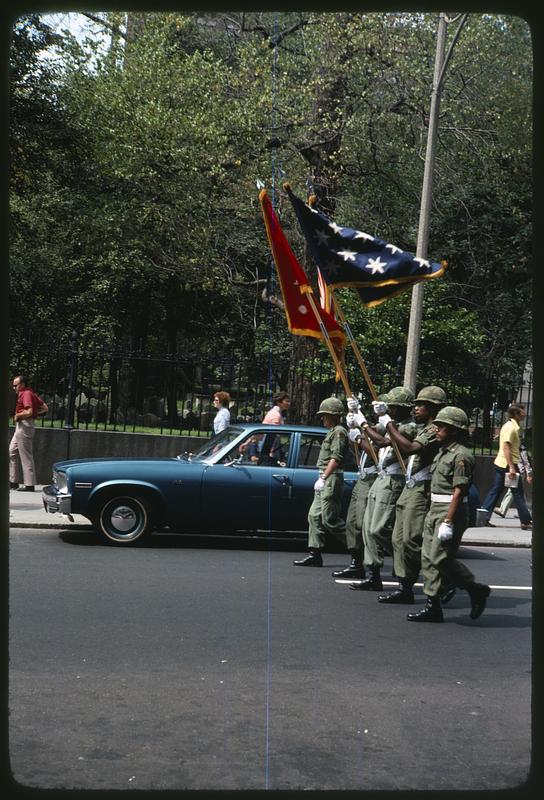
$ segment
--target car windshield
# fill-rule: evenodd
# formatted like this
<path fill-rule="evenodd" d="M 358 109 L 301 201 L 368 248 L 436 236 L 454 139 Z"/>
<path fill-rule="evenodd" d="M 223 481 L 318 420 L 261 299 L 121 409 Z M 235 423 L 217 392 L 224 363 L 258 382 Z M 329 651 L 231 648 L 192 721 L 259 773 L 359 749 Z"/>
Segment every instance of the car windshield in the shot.
<path fill-rule="evenodd" d="M 229 427 L 205 442 L 197 451 L 189 456 L 189 461 L 204 461 L 210 458 L 215 454 L 229 445 L 239 436 L 244 429 L 232 426 Z"/>

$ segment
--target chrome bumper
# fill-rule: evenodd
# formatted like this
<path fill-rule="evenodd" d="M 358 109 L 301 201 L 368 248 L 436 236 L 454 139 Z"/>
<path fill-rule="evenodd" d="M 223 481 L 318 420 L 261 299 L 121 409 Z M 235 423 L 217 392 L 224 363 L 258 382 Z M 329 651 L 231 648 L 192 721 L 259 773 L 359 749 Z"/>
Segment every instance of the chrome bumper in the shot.
<path fill-rule="evenodd" d="M 71 511 L 71 506 L 72 496 L 69 494 L 58 494 L 54 485 L 44 486 L 42 492 L 42 499 L 45 511 L 49 513 L 59 513 L 67 515 L 70 515 Z"/>

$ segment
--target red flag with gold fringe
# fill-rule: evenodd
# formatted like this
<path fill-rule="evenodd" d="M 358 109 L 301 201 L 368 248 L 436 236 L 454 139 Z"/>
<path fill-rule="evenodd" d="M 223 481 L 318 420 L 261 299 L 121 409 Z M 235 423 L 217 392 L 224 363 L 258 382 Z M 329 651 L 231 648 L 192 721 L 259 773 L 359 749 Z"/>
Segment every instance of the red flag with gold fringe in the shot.
<path fill-rule="evenodd" d="M 266 230 L 280 284 L 289 331 L 295 335 L 308 336 L 324 340 L 328 334 L 341 363 L 343 362 L 346 337 L 338 322 L 324 308 L 317 309 L 320 318 L 318 320 L 306 296 L 313 291 L 305 272 L 292 251 L 278 220 L 265 189 L 260 192 L 259 198 Z"/>

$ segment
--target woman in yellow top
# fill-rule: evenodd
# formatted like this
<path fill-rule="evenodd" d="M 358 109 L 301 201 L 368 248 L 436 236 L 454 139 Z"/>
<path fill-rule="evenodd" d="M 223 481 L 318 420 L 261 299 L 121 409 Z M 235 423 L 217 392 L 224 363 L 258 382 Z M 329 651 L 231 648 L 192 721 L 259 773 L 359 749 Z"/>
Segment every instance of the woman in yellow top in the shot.
<path fill-rule="evenodd" d="M 519 464 L 520 460 L 520 423 L 525 417 L 525 408 L 521 405 L 512 403 L 507 410 L 509 419 L 501 428 L 499 438 L 499 451 L 494 462 L 495 474 L 494 482 L 485 499 L 482 506 L 488 513 L 488 521 L 497 502 L 505 487 L 505 476 L 509 475 L 513 482 L 518 481 L 516 486 L 510 485 L 514 503 L 517 508 L 522 529 L 527 530 L 532 528 L 532 518 L 525 502 L 523 486 L 520 476 Z"/>

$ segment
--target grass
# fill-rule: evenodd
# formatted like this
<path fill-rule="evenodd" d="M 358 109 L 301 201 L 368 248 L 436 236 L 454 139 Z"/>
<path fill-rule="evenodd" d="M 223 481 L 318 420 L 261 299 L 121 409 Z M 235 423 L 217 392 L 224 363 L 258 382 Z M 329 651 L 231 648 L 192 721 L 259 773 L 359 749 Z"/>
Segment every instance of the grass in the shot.
<path fill-rule="evenodd" d="M 180 433 L 179 429 L 161 428 L 157 426 L 152 427 L 148 427 L 140 425 L 124 425 L 105 423 L 92 423 L 86 424 L 73 425 L 73 430 L 79 430 L 97 432 L 103 432 L 138 433 L 156 435 L 172 435 L 182 437 L 189 436 L 193 437 L 208 438 L 208 433 L 195 429 L 188 431 L 184 430 Z M 35 427 L 61 429 L 65 427 L 63 422 L 59 420 L 38 420 Z"/>

